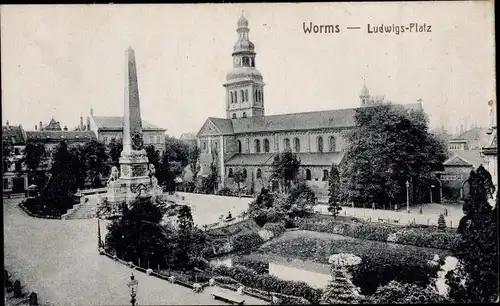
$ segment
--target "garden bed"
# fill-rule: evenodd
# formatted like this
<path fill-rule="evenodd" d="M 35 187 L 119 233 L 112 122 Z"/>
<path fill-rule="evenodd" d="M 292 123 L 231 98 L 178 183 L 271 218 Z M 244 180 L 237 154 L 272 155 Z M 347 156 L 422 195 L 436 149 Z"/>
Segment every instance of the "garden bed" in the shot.
<path fill-rule="evenodd" d="M 402 282 L 415 282 L 424 285 L 428 284 L 436 275 L 438 267 L 429 265 L 429 261 L 437 254 L 442 258 L 451 255 L 451 251 L 390 243 L 358 239 L 331 234 L 330 240 L 326 238 L 325 233 L 317 233 L 304 231 L 286 232 L 282 237 L 264 244 L 257 252 L 261 254 L 278 255 L 287 259 L 297 259 L 325 264 L 329 264 L 328 259 L 332 254 L 343 253 L 352 253 L 362 258 L 362 264 L 349 269 L 353 274 L 353 282 L 360 287 L 363 293 L 370 294 L 374 292 L 378 286 L 387 284 L 391 280 L 398 280 Z M 314 236 L 320 234 L 318 238 Z"/>
<path fill-rule="evenodd" d="M 349 219 L 338 217 L 336 219 L 331 216 L 314 216 L 309 218 L 304 218 L 297 221 L 300 229 L 342 235 L 360 239 L 395 243 L 414 246 L 454 250 L 458 239 L 458 235 L 455 229 L 447 229 L 440 231 L 436 226 L 414 225 L 405 226 L 366 222 L 352 218 Z"/>
<path fill-rule="evenodd" d="M 43 210 L 39 209 L 35 209 L 34 207 L 30 207 L 30 204 L 26 205 L 25 201 L 24 201 L 19 204 L 19 205 L 23 211 L 27 213 L 30 216 L 35 218 L 52 219 L 61 219 L 61 217 L 63 213 L 56 215 L 48 215 L 43 212 Z M 35 200 L 34 198 L 32 199 L 28 199 L 27 201 L 30 200 Z"/>

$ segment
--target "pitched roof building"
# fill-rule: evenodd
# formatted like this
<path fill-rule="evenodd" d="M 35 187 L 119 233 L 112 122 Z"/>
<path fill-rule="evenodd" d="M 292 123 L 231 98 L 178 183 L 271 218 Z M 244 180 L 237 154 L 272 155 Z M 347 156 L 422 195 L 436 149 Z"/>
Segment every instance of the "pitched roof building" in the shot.
<path fill-rule="evenodd" d="M 354 116 L 359 107 L 370 107 L 385 100 L 383 96 L 371 96 L 365 82 L 359 96 L 359 106 L 355 108 L 273 115 L 265 115 L 265 101 L 263 76 L 256 68 L 256 57 L 255 46 L 250 40 L 249 35 L 248 20 L 242 15 L 237 24 L 238 39 L 233 49 L 233 68 L 226 74 L 226 81 L 223 85 L 226 92 L 226 118 L 209 117 L 203 125 L 197 135 L 200 157 L 201 175 L 208 175 L 212 163 L 216 165 L 220 177 L 219 188 L 236 186 L 231 174 L 237 168 L 243 168 L 243 173 L 247 173 L 247 179 L 243 184 L 249 190 L 259 190 L 263 187 L 279 188 L 270 178 L 270 170 L 275 154 L 290 149 L 300 158 L 304 177 L 314 189 L 326 194 L 328 173 L 332 163 L 341 163 L 345 146 L 343 131 L 351 129 L 355 126 Z M 408 109 L 422 109 L 421 100 L 416 103 L 404 105 Z"/>
<path fill-rule="evenodd" d="M 450 151 L 467 150 L 473 150 L 480 149 L 487 145 L 489 138 L 487 134 L 488 128 L 480 127 L 474 127 L 470 129 L 461 133 L 460 134 L 450 138 L 448 141 L 448 148 Z"/>

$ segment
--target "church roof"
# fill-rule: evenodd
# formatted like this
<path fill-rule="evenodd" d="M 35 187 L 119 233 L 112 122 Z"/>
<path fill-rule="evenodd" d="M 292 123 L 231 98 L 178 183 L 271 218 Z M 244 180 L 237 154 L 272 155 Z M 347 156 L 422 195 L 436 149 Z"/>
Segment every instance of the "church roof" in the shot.
<path fill-rule="evenodd" d="M 62 130 L 60 124 L 60 122 L 54 120 L 56 119 L 52 118 L 47 126 L 43 127 L 43 130 L 57 131 L 61 131 Z"/>
<path fill-rule="evenodd" d="M 482 158 L 480 154 L 480 150 L 465 150 L 461 151 L 457 151 L 453 153 L 455 154 L 443 163 L 444 166 L 471 166 L 475 168 L 479 166 L 483 162 Z"/>
<path fill-rule="evenodd" d="M 322 153 L 296 153 L 297 157 L 301 162 L 301 166 L 331 166 L 332 163 L 339 164 L 344 156 L 344 152 L 326 152 Z M 256 166 L 260 165 L 265 166 L 270 166 L 272 163 L 276 154 L 277 153 L 258 153 L 254 154 L 242 153 L 235 155 L 227 161 L 225 163 L 226 166 Z"/>
<path fill-rule="evenodd" d="M 275 115 L 257 117 L 239 118 L 235 119 L 209 118 L 212 123 L 216 125 L 222 135 L 263 132 L 272 132 L 296 130 L 309 130 L 335 128 L 347 128 L 355 126 L 354 116 L 358 108 L 352 108 L 348 109 L 343 109 L 298 113 Z M 405 104 L 403 106 L 408 109 L 421 109 L 421 103 Z"/>
<path fill-rule="evenodd" d="M 115 116 L 92 116 L 99 130 L 123 130 L 123 117 Z M 142 129 L 148 131 L 165 131 L 165 129 L 156 126 L 143 120 L 142 121 Z"/>
<path fill-rule="evenodd" d="M 11 142 L 12 145 L 21 145 L 25 144 L 24 132 L 22 127 L 21 125 L 17 126 L 12 126 L 8 125 L 10 126 L 2 126 L 2 138 L 3 140 Z"/>
<path fill-rule="evenodd" d="M 93 140 L 96 140 L 96 135 L 91 131 L 27 131 L 26 134 L 27 141 L 48 142 L 58 142 L 63 140 L 67 142 L 81 142 Z"/>

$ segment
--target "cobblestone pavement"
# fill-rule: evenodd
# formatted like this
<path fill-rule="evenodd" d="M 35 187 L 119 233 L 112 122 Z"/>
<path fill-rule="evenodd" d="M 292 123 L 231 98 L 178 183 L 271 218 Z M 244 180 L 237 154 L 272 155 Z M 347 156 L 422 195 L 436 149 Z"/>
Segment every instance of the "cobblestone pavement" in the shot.
<path fill-rule="evenodd" d="M 40 302 L 56 305 L 129 305 L 130 296 L 126 285 L 132 270 L 97 253 L 97 223 L 96 219 L 82 220 L 53 220 L 32 218 L 19 208 L 18 203 L 23 199 L 3 199 L 4 225 L 4 257 L 6 269 L 15 273 L 24 284 L 30 284 L 30 290 L 37 292 Z M 212 298 L 208 290 L 197 295 L 187 288 L 172 284 L 160 279 L 135 271 L 136 278 L 139 282 L 137 301 L 139 305 L 178 305 L 183 304 L 194 305 L 225 304 Z M 263 301 L 255 301 L 249 297 L 245 296 L 247 303 L 253 304 L 257 302 L 262 305 Z M 104 233 L 105 226 L 101 226 Z"/>

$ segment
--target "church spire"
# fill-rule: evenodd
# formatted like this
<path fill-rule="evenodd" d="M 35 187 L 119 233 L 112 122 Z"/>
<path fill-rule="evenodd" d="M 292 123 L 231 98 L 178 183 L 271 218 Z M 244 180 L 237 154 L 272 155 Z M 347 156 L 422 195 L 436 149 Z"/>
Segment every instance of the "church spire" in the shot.
<path fill-rule="evenodd" d="M 369 100 L 370 96 L 368 88 L 367 89 L 365 78 L 363 78 L 363 86 L 361 90 L 359 98 L 360 98 L 360 100 L 361 106 L 365 106 L 369 104 Z"/>

